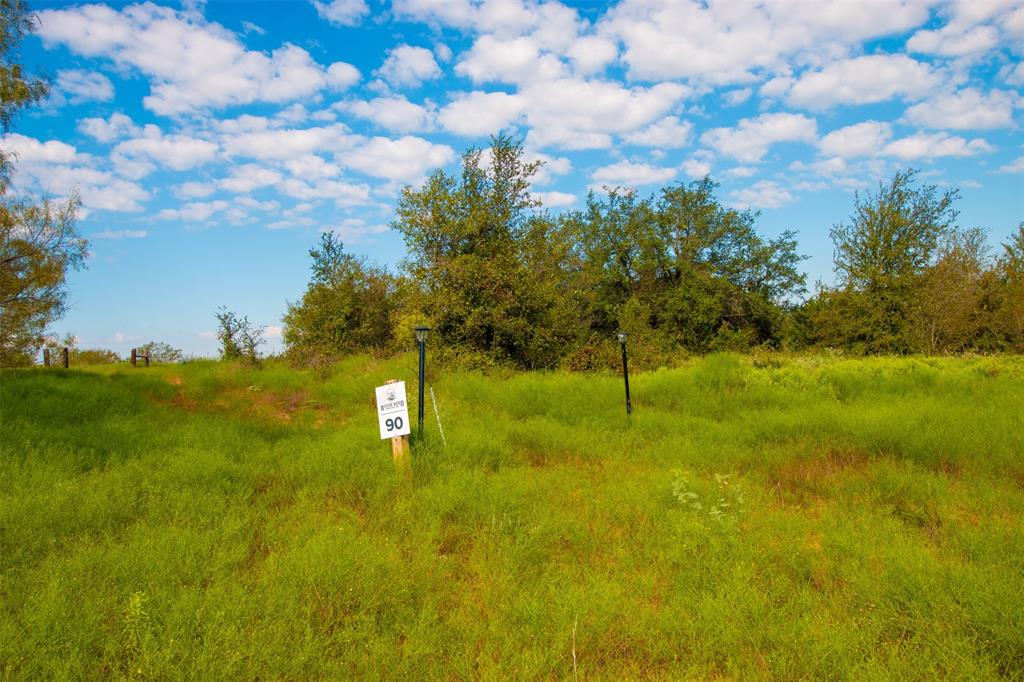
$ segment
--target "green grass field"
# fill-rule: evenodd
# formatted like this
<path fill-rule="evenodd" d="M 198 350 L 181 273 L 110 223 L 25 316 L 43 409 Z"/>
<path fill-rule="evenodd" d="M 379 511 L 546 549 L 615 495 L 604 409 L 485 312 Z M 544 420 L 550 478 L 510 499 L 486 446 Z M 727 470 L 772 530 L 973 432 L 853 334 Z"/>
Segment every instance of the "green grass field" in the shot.
<path fill-rule="evenodd" d="M 372 388 L 389 378 L 404 378 L 415 397 L 415 357 L 383 361 L 352 357 L 325 379 L 276 365 L 257 371 L 209 361 L 147 369 L 27 370 L 0 373 L 0 675 L 6 679 L 138 678 L 143 679 L 473 678 L 984 679 L 1024 677 L 1024 358 L 844 359 L 712 356 L 632 378 L 634 415 L 624 414 L 621 379 L 611 376 L 552 374 L 433 374 L 447 444 L 443 445 L 428 401 L 426 439 L 413 443 L 414 471 L 409 483 L 396 476 L 388 443 L 378 439 Z"/>

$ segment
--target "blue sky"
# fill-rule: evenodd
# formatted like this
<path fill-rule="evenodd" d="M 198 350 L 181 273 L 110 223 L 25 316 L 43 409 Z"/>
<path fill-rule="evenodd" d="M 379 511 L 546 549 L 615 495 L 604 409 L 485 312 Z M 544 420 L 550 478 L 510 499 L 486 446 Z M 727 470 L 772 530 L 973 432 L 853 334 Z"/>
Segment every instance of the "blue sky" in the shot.
<path fill-rule="evenodd" d="M 24 115 L 1 145 L 19 155 L 16 183 L 21 190 L 61 197 L 78 190 L 85 205 L 79 228 L 92 242 L 88 269 L 71 275 L 71 311 L 52 331 L 77 334 L 83 345 L 121 351 L 148 340 L 163 340 L 192 354 L 215 354 L 213 311 L 221 304 L 268 327 L 268 349 L 280 348 L 279 324 L 287 302 L 299 300 L 308 279 L 308 251 L 325 229 L 338 232 L 349 250 L 394 267 L 402 260 L 405 247 L 389 225 L 401 186 L 419 183 L 434 167 L 456 168 L 461 152 L 503 130 L 523 140 L 529 156 L 547 162 L 533 189 L 554 212 L 580 206 L 588 190 L 623 184 L 649 194 L 664 185 L 712 174 L 724 204 L 761 210 L 760 231 L 769 236 L 796 229 L 810 281 L 832 282 L 830 227 L 851 215 L 854 195 L 904 167 L 920 168 L 922 181 L 961 190 L 960 225 L 986 227 L 994 247 L 1024 218 L 1024 96 L 1024 2 L 1003 0 L 854 2 L 626 0 L 617 3 L 449 0 L 286 2 L 219 2 L 172 4 L 35 4 L 41 27 L 21 48 L 20 61 L 53 76 L 53 93 L 46 105 Z"/>

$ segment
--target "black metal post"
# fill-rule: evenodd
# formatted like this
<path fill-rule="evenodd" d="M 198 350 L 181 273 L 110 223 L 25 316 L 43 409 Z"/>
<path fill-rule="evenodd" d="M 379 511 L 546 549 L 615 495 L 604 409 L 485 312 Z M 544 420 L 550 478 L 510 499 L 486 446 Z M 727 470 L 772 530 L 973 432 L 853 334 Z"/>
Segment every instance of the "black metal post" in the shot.
<path fill-rule="evenodd" d="M 628 371 L 626 344 L 624 340 L 621 344 L 622 350 L 622 358 L 625 388 L 626 406 L 627 414 L 631 414 L 632 409 L 631 406 Z"/>
<path fill-rule="evenodd" d="M 418 427 L 419 437 L 422 438 L 423 434 L 424 410 L 424 385 L 425 349 L 425 340 L 418 340 L 419 356 L 418 394 Z"/>

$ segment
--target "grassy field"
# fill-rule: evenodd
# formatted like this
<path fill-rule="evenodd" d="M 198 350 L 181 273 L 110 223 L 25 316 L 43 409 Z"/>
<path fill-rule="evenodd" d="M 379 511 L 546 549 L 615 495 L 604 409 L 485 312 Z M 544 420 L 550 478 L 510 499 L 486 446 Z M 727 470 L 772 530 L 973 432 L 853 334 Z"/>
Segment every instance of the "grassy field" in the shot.
<path fill-rule="evenodd" d="M 258 371 L 208 361 L 146 369 L 26 370 L 0 373 L 0 675 L 5 679 L 81 678 L 202 679 L 390 678 L 399 679 L 843 678 L 847 679 L 1024 678 L 1024 358 L 942 360 L 705 357 L 680 368 L 633 376 L 634 415 L 624 415 L 621 379 L 609 375 L 518 374 L 501 377 L 438 373 L 431 377 L 448 446 L 443 445 L 428 401 L 426 438 L 415 443 L 412 481 L 396 477 L 387 443 L 378 437 L 371 389 L 389 377 L 404 378 L 415 394 L 415 357 L 383 361 L 352 357 L 325 378 L 275 365 Z"/>

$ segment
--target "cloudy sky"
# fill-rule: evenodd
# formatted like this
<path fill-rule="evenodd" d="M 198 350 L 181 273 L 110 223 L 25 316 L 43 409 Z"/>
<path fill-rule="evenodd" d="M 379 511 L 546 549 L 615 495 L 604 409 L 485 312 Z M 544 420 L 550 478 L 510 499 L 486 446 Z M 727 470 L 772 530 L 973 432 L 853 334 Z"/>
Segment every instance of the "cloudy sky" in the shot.
<path fill-rule="evenodd" d="M 711 173 L 727 205 L 758 210 L 763 234 L 797 229 L 810 280 L 832 281 L 829 227 L 850 215 L 855 191 L 869 189 L 900 168 L 919 167 L 923 181 L 961 190 L 961 225 L 988 227 L 994 246 L 1024 218 L 1024 96 L 1024 2 L 1017 0 L 827 2 L 790 0 L 739 1 L 625 0 L 615 3 L 514 0 L 294 0 L 168 4 L 35 4 L 41 27 L 22 47 L 20 61 L 53 76 L 53 94 L 45 106 L 23 116 L 1 145 L 18 153 L 19 188 L 63 197 L 77 188 L 83 200 L 82 232 L 93 241 L 88 270 L 72 275 L 72 311 L 54 330 L 78 334 L 83 344 L 120 350 L 155 338 L 197 354 L 214 354 L 213 311 L 222 304 L 268 327 L 273 349 L 286 302 L 299 299 L 308 279 L 308 249 L 327 228 L 339 233 L 350 250 L 392 266 L 404 256 L 401 239 L 388 227 L 399 188 L 420 182 L 435 167 L 455 168 L 461 152 L 503 129 L 522 139 L 530 155 L 547 163 L 533 190 L 552 211 L 579 207 L 588 190 L 630 185 L 645 193 Z"/>

